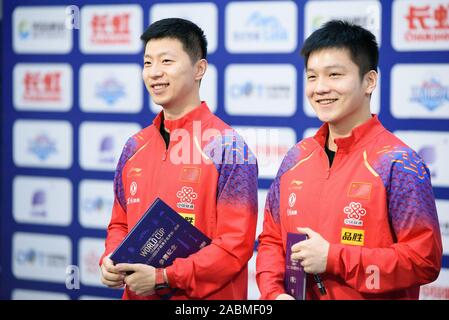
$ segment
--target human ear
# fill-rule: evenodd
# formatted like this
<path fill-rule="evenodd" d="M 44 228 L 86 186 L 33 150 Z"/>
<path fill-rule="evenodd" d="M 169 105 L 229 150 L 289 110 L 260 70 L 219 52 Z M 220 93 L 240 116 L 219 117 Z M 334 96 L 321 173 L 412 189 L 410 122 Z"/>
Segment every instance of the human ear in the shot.
<path fill-rule="evenodd" d="M 207 69 L 208 64 L 206 59 L 200 59 L 200 60 L 196 62 L 195 67 L 196 71 L 195 76 L 195 80 L 196 80 L 200 81 L 203 77 Z"/>
<path fill-rule="evenodd" d="M 377 86 L 378 74 L 375 70 L 371 70 L 367 72 L 364 77 L 365 87 L 365 93 L 370 96 L 376 87 Z"/>

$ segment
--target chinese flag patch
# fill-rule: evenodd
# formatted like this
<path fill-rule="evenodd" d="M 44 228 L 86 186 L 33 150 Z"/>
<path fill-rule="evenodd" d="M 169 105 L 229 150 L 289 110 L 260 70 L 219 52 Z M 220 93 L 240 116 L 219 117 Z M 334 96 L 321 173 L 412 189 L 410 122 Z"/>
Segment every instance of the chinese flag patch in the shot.
<path fill-rule="evenodd" d="M 348 192 L 348 197 L 364 199 L 370 200 L 370 197 L 372 187 L 372 183 L 360 182 L 352 182 L 350 185 Z"/>
<path fill-rule="evenodd" d="M 185 182 L 195 183 L 199 183 L 201 173 L 201 169 L 197 167 L 183 167 L 180 174 L 180 181 Z"/>

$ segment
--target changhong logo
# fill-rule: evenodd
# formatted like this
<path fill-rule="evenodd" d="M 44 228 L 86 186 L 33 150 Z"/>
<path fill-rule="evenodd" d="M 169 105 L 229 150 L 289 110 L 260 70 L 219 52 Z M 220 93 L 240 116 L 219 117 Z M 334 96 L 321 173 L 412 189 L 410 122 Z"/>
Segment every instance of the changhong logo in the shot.
<path fill-rule="evenodd" d="M 27 101 L 36 102 L 60 102 L 62 99 L 62 88 L 61 84 L 62 72 L 58 70 L 44 72 L 38 71 L 31 71 L 31 70 L 24 73 L 23 80 L 24 88 L 23 99 Z"/>
<path fill-rule="evenodd" d="M 92 32 L 90 39 L 92 43 L 101 44 L 129 44 L 131 41 L 131 33 L 129 24 L 131 14 L 128 12 L 116 12 L 118 13 L 102 14 L 95 14 L 91 17 L 90 24 Z"/>

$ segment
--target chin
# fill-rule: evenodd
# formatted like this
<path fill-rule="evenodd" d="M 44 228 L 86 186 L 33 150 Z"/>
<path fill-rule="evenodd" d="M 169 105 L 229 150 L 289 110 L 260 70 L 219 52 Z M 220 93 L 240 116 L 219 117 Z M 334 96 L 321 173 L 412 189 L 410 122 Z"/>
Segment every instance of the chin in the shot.
<path fill-rule="evenodd" d="M 163 106 L 163 105 L 167 104 L 167 101 L 163 99 L 152 98 L 153 103 L 159 105 Z"/>
<path fill-rule="evenodd" d="M 317 114 L 318 119 L 323 122 L 331 122 L 333 119 L 333 117 L 329 115 Z"/>
<path fill-rule="evenodd" d="M 317 116 L 319 120 L 323 122 L 327 122 L 331 123 L 334 122 L 340 118 L 341 118 L 341 116 L 339 112 L 336 112 L 336 110 L 325 110 L 323 113 L 323 110 L 319 110 L 322 112 L 317 112 Z"/>

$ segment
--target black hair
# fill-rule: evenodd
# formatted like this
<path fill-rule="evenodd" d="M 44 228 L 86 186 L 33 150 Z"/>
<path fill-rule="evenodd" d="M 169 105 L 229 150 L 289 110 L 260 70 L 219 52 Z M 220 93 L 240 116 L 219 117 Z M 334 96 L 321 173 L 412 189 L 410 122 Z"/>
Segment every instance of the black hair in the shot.
<path fill-rule="evenodd" d="M 201 59 L 206 59 L 207 53 L 207 41 L 202 29 L 192 22 L 181 18 L 169 18 L 165 19 L 159 20 L 150 25 L 139 38 L 144 42 L 144 48 L 148 42 L 153 39 L 157 39 L 170 38 L 179 40 L 182 44 L 184 49 L 189 56 L 192 62 L 195 62 Z"/>
<path fill-rule="evenodd" d="M 340 48 L 349 50 L 351 59 L 359 68 L 359 72 L 361 79 L 368 71 L 373 70 L 377 72 L 379 53 L 378 45 L 374 35 L 369 31 L 358 25 L 352 24 L 348 22 L 340 20 L 331 20 L 319 29 L 313 32 L 305 41 L 301 50 L 301 55 L 304 56 L 306 69 L 310 54 L 321 49 L 336 48 Z"/>

